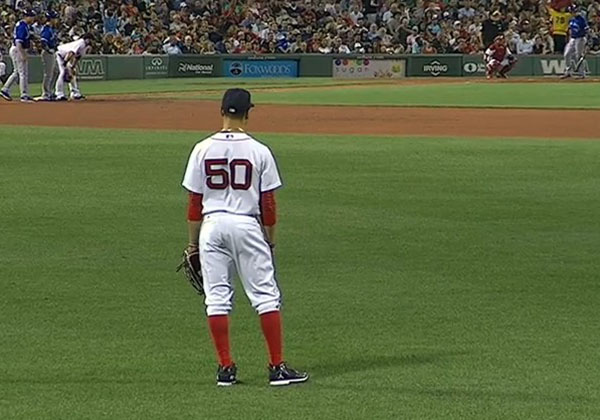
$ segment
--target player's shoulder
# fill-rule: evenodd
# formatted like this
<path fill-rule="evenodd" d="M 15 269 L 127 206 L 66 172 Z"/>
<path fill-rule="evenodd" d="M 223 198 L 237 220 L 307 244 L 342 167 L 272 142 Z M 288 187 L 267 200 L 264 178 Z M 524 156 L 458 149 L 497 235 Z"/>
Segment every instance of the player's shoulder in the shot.
<path fill-rule="evenodd" d="M 271 148 L 265 143 L 261 140 L 257 139 L 256 137 L 249 133 L 247 133 L 250 141 L 253 147 L 262 152 L 266 154 L 273 154 Z"/>
<path fill-rule="evenodd" d="M 199 152 L 208 148 L 214 141 L 213 139 L 214 133 L 206 137 L 195 143 L 194 148 L 193 146 L 193 151 L 198 152 Z"/>

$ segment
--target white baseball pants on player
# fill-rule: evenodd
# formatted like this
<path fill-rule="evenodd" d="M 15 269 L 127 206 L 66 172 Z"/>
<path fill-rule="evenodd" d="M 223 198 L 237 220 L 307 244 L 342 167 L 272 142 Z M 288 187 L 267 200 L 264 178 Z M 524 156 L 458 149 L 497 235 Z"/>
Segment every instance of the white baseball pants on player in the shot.
<path fill-rule="evenodd" d="M 0 62 L 0 78 L 4 76 L 6 73 L 6 64 L 2 62 Z"/>
<path fill-rule="evenodd" d="M 26 54 L 21 54 L 20 50 L 14 45 L 10 48 L 9 52 L 13 65 L 13 71 L 2 88 L 2 90 L 9 92 L 14 84 L 15 84 L 18 80 L 22 97 L 29 96 L 28 81 L 28 58 Z"/>
<path fill-rule="evenodd" d="M 234 293 L 234 276 L 237 271 L 246 294 L 253 308 L 260 314 L 279 310 L 281 303 L 281 294 L 276 281 L 273 260 L 270 248 L 266 241 L 260 224 L 256 218 L 248 216 L 234 215 L 226 213 L 215 213 L 204 216 L 202 224 L 199 241 L 200 259 L 202 267 L 203 284 L 206 295 L 205 301 L 207 316 L 228 314 L 232 310 Z"/>
<path fill-rule="evenodd" d="M 49 98 L 53 95 L 54 91 L 55 83 L 57 75 L 56 66 L 57 62 L 53 53 L 45 51 L 42 51 L 41 56 L 43 67 L 42 95 L 44 98 Z"/>
<path fill-rule="evenodd" d="M 580 61 L 585 54 L 586 38 L 582 37 L 583 38 L 571 38 L 568 42 L 565 48 L 564 54 L 566 66 L 565 69 L 565 74 L 571 75 L 572 71 L 580 71 L 575 67 L 579 66 L 581 69 L 581 63 Z"/>
<path fill-rule="evenodd" d="M 57 52 L 55 55 L 59 73 L 56 82 L 55 90 L 55 94 L 57 98 L 61 98 L 65 97 L 65 83 L 64 79 L 67 67 L 67 63 L 65 63 L 64 59 Z M 82 96 L 78 85 L 77 77 L 73 77 L 69 85 L 71 97 L 75 97 Z"/>

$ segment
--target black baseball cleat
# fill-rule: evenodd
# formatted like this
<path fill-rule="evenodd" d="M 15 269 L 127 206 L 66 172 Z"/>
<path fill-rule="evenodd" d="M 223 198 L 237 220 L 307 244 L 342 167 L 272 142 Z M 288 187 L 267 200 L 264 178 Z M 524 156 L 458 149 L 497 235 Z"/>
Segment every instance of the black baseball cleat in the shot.
<path fill-rule="evenodd" d="M 232 365 L 227 367 L 220 366 L 219 364 L 217 372 L 217 386 L 231 386 L 237 383 L 237 368 L 235 364 Z"/>
<path fill-rule="evenodd" d="M 284 362 L 280 364 L 275 366 L 271 365 L 269 367 L 269 380 L 271 386 L 284 386 L 293 384 L 298 383 L 306 382 L 309 378 L 308 373 L 304 372 L 300 372 L 295 370 L 291 368 Z"/>
<path fill-rule="evenodd" d="M 12 101 L 12 98 L 9 92 L 4 90 L 0 90 L 0 97 L 8 101 Z"/>

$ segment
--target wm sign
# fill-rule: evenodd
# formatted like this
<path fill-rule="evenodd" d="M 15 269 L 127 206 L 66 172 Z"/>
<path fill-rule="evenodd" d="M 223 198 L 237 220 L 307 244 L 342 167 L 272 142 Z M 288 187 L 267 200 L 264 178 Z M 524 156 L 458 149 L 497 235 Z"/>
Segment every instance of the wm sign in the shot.
<path fill-rule="evenodd" d="M 564 59 L 540 59 L 541 70 L 543 75 L 556 75 L 563 74 L 565 71 L 566 64 Z"/>
<path fill-rule="evenodd" d="M 79 79 L 84 80 L 101 80 L 105 79 L 105 68 L 106 58 L 99 58 L 85 57 L 80 60 L 78 67 L 78 75 Z"/>

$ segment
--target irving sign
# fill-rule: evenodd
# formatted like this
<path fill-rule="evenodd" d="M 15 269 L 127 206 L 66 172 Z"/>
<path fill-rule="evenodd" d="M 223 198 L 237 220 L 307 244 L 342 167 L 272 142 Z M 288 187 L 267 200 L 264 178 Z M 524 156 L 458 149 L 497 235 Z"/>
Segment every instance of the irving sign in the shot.
<path fill-rule="evenodd" d="M 435 77 L 446 74 L 448 71 L 448 66 L 447 64 L 443 64 L 439 61 L 435 60 L 431 62 L 431 63 L 423 65 L 423 72 L 432 76 Z"/>

